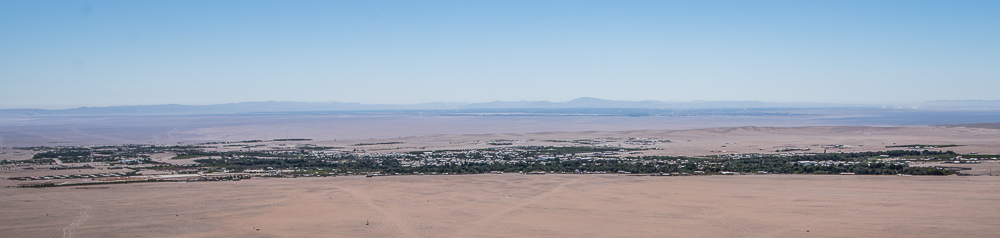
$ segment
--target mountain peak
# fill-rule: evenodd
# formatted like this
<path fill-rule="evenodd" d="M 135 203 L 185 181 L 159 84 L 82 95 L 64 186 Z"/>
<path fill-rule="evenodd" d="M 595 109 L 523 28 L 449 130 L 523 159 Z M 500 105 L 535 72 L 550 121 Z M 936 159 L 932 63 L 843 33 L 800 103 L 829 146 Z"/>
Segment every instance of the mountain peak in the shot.
<path fill-rule="evenodd" d="M 572 103 L 591 102 L 608 102 L 613 100 L 609 100 L 591 97 L 581 97 L 579 98 L 578 98 L 568 101 L 568 103 Z"/>

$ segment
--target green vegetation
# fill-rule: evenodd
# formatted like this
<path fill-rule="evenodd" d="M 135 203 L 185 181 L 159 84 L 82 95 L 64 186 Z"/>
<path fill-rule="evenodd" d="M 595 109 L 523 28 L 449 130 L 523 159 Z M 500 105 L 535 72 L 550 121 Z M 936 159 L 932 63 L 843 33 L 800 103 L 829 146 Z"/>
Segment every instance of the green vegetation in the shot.
<path fill-rule="evenodd" d="M 626 150 L 637 150 L 635 149 L 627 149 L 616 147 L 598 147 L 576 146 L 559 147 L 537 146 L 527 146 L 523 147 L 518 147 L 516 148 L 531 151 L 536 153 L 533 154 L 580 154 L 585 153 L 604 152 Z"/>
<path fill-rule="evenodd" d="M 335 158 L 287 158 L 283 159 L 248 157 L 231 157 L 219 159 L 196 159 L 202 166 L 234 170 L 255 169 L 290 169 L 313 173 L 335 171 L 362 173 L 367 172 L 379 172 L 385 174 L 439 173 L 462 174 L 487 173 L 491 171 L 515 172 L 522 171 L 550 171 L 560 173 L 597 172 L 614 173 L 618 172 L 641 173 L 692 173 L 699 171 L 710 174 L 723 172 L 752 173 L 762 172 L 792 174 L 831 174 L 848 173 L 878 175 L 910 174 L 915 175 L 949 175 L 957 172 L 934 168 L 910 167 L 907 163 L 894 161 L 883 161 L 883 155 L 895 157 L 910 156 L 958 156 L 953 152 L 900 150 L 876 152 L 838 153 L 793 156 L 761 155 L 739 158 L 698 158 L 655 156 L 618 158 L 614 157 L 573 157 L 534 159 L 530 156 L 582 153 L 616 150 L 618 148 L 586 147 L 522 147 L 527 150 L 515 155 L 505 156 L 493 156 L 494 161 L 482 162 L 487 157 L 480 151 L 431 152 L 441 154 L 426 154 L 422 151 L 410 154 L 397 154 L 403 157 L 381 158 L 367 157 L 350 154 Z M 403 165 L 420 161 L 423 165 Z"/>
<path fill-rule="evenodd" d="M 176 159 L 188 159 L 201 157 L 205 157 L 207 155 L 195 155 L 189 154 L 187 155 L 181 155 L 170 158 L 173 160 Z"/>
<path fill-rule="evenodd" d="M 56 162 L 52 159 L 29 159 L 27 160 L 0 160 L 0 164 L 5 164 L 3 165 L 12 164 L 52 164 Z"/>
<path fill-rule="evenodd" d="M 298 149 L 307 150 L 322 150 L 337 149 L 341 149 L 344 147 L 330 147 L 320 146 L 310 145 L 306 145 L 304 146 L 299 146 Z"/>
<path fill-rule="evenodd" d="M 376 143 L 359 143 L 351 145 L 349 146 L 364 146 L 379 145 L 383 145 L 398 144 L 402 144 L 405 142 L 380 142 Z"/>
<path fill-rule="evenodd" d="M 12 147 L 12 149 L 17 150 L 30 150 L 34 151 L 49 150 L 53 150 L 57 148 L 51 147 L 41 146 L 37 146 L 35 147 Z"/>
<path fill-rule="evenodd" d="M 205 157 L 209 156 L 232 157 L 299 157 L 299 155 L 289 154 L 281 154 L 263 151 L 243 151 L 241 152 L 237 151 L 215 152 L 211 151 L 191 150 L 178 150 L 176 152 L 178 157 L 181 156 L 186 156 Z"/>
<path fill-rule="evenodd" d="M 952 147 L 965 146 L 963 145 L 950 144 L 948 145 L 935 145 L 915 144 L 910 144 L 908 145 L 898 145 L 886 146 L 886 148 L 897 148 L 901 147 L 908 148 L 941 148 Z"/>
<path fill-rule="evenodd" d="M 301 143 L 296 149 L 276 148 L 269 150 L 223 151 L 208 150 L 204 147 L 179 145 L 174 146 L 130 145 L 91 147 L 57 147 L 36 152 L 34 159 L 14 161 L 0 159 L 0 164 L 15 165 L 24 169 L 80 170 L 85 169 L 123 169 L 150 169 L 177 173 L 226 172 L 253 170 L 253 176 L 325 176 L 351 174 L 474 174 L 501 171 L 509 173 L 539 171 L 561 173 L 697 174 L 766 173 L 789 174 L 839 174 L 843 173 L 877 175 L 909 174 L 914 175 L 947 175 L 959 172 L 940 167 L 910 167 L 910 161 L 943 161 L 963 163 L 978 163 L 981 158 L 994 159 L 998 155 L 961 155 L 951 151 L 911 150 L 913 149 L 867 152 L 808 154 L 727 154 L 704 157 L 646 156 L 634 155 L 629 152 L 643 149 L 578 144 L 574 146 L 516 146 L 455 150 L 413 151 L 405 153 L 389 152 L 370 153 L 363 150 L 314 152 L 334 148 Z M 163 164 L 149 159 L 153 153 L 176 153 L 175 159 L 193 159 L 196 164 L 182 165 Z M 403 142 L 364 143 L 368 145 L 399 144 Z M 80 162 L 102 162 L 94 166 L 74 164 Z M 486 143 L 514 143 L 508 140 L 494 140 Z M 652 139 L 635 139 L 636 143 L 646 143 Z M 55 179 L 76 178 L 71 176 L 55 176 Z M 50 178 L 22 178 L 26 180 L 54 179 Z"/>
<path fill-rule="evenodd" d="M 79 156 L 88 156 L 91 154 L 89 150 L 61 150 L 57 151 L 52 151 L 40 153 L 35 154 L 32 158 L 34 159 L 47 158 L 74 157 Z"/>

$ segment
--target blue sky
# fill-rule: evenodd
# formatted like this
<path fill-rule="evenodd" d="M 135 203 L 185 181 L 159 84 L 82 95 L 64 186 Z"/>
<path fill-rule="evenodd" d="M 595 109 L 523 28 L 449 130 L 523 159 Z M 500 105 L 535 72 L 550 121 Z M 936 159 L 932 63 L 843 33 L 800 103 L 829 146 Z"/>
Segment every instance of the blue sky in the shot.
<path fill-rule="evenodd" d="M 950 99 L 1000 100 L 1000 1 L 471 1 L 344 1 L 0 1 L 0 108 L 62 108 L 88 106 L 163 104 L 207 104 L 252 101 L 332 101 L 376 103 L 469 102 L 535 100 L 565 101 L 580 97 L 626 100 L 690 101 L 695 100 L 750 100 L 780 102 L 887 103 Z"/>

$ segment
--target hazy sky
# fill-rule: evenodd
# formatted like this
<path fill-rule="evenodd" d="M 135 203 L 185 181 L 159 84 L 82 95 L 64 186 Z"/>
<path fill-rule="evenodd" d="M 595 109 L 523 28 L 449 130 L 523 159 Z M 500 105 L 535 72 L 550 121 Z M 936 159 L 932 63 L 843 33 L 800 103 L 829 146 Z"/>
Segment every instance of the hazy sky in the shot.
<path fill-rule="evenodd" d="M 251 101 L 335 101 L 373 103 L 468 102 L 532 100 L 565 101 L 582 96 L 621 100 L 751 100 L 781 102 L 829 102 L 872 103 L 909 102 L 945 99 L 1000 99 L 1000 1 L 792 1 L 788 2 L 712 1 L 466 1 L 444 2 L 416 1 L 289 2 L 283 1 L 170 1 L 0 1 L 0 108 L 42 108 L 179 103 L 206 104 Z"/>

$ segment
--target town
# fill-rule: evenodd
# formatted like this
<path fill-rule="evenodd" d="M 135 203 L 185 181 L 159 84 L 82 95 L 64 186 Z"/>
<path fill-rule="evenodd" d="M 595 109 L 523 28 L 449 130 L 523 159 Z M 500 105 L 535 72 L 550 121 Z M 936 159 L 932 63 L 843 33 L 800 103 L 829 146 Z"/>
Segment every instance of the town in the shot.
<path fill-rule="evenodd" d="M 471 149 L 432 150 L 416 150 L 405 152 L 383 152 L 352 148 L 323 146 L 307 143 L 290 144 L 293 142 L 309 142 L 309 139 L 285 139 L 271 140 L 282 144 L 268 144 L 261 140 L 230 142 L 213 142 L 185 145 L 144 145 L 140 144 L 87 146 L 31 147 L 0 148 L 0 150 L 31 154 L 30 160 L 0 160 L 0 170 L 51 170 L 72 172 L 58 175 L 9 177 L 9 179 L 27 182 L 18 185 L 24 187 L 88 185 L 92 184 L 171 181 L 214 181 L 246 179 L 256 177 L 379 176 L 414 175 L 441 175 L 501 173 L 542 174 L 551 173 L 649 175 L 667 176 L 712 175 L 795 174 L 947 175 L 959 174 L 967 168 L 941 166 L 952 164 L 973 164 L 985 160 L 998 160 L 995 156 L 969 154 L 962 155 L 949 151 L 933 151 L 910 145 L 904 150 L 865 152 L 811 153 L 805 150 L 780 150 L 773 153 L 728 153 L 700 156 L 643 156 L 642 151 L 657 150 L 656 145 L 670 140 L 639 138 L 623 139 L 615 146 L 614 141 L 597 139 L 590 140 L 565 140 L 573 146 L 517 146 L 515 141 L 493 140 L 482 143 L 490 147 Z M 935 166 L 920 167 L 911 165 L 916 162 L 937 162 Z M 353 144 L 359 146 L 402 144 L 398 142 Z"/>

